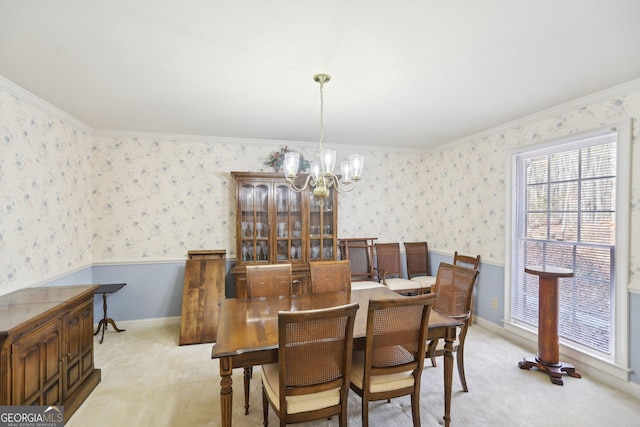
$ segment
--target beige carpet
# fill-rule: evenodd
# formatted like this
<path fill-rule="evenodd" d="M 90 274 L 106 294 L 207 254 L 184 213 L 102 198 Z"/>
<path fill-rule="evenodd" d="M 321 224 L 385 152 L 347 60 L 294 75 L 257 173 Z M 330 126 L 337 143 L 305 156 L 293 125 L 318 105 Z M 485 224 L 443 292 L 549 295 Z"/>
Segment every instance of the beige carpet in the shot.
<path fill-rule="evenodd" d="M 124 333 L 106 332 L 103 345 L 96 336 L 95 366 L 102 369 L 102 381 L 67 423 L 67 427 L 196 426 L 220 426 L 218 360 L 210 360 L 211 344 L 178 346 L 179 322 L 149 327 L 139 323 L 118 325 L 128 329 Z M 469 330 L 466 346 L 466 368 L 469 393 L 462 392 L 458 376 L 454 373 L 452 408 L 452 426 L 545 426 L 625 426 L 640 425 L 640 401 L 586 377 L 580 379 L 566 378 L 564 387 L 553 385 L 544 373 L 518 369 L 517 362 L 529 352 L 476 325 Z M 427 361 L 422 381 L 421 418 L 423 427 L 441 425 L 443 412 L 442 367 L 432 368 Z M 262 426 L 262 412 L 260 371 L 256 369 L 252 382 L 250 415 L 243 415 L 242 370 L 234 371 L 234 405 L 233 418 L 235 426 Z M 370 426 L 411 426 L 410 400 L 406 397 L 387 402 L 375 402 L 370 405 Z M 361 400 L 351 391 L 349 401 L 349 426 L 360 426 Z M 337 418 L 298 425 L 337 426 Z M 275 416 L 270 410 L 270 426 L 279 425 Z"/>

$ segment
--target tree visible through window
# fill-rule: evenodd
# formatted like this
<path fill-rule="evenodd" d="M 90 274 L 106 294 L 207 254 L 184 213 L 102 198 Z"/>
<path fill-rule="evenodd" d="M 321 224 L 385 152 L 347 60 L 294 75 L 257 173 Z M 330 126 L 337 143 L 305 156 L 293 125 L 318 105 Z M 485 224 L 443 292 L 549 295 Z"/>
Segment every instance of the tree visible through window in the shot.
<path fill-rule="evenodd" d="M 613 346 L 615 253 L 616 184 L 617 132 L 611 132 L 561 145 L 519 153 L 514 158 L 514 202 L 512 290 L 511 312 L 512 322 L 538 327 L 538 277 L 523 273 L 526 265 L 547 265 L 569 268 L 575 271 L 575 278 L 560 280 L 559 334 L 562 339 L 573 341 L 601 353 L 611 354 Z"/>

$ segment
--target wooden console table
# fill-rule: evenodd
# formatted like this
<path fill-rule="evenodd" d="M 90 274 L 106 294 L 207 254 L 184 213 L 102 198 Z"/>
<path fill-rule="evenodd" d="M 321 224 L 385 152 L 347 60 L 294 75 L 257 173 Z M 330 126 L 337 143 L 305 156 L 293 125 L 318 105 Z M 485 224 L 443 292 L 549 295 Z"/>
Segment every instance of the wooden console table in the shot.
<path fill-rule="evenodd" d="M 572 377 L 581 378 L 580 374 L 575 371 L 575 367 L 568 363 L 559 362 L 558 312 L 559 308 L 559 301 L 558 278 L 569 278 L 574 276 L 574 272 L 570 269 L 548 266 L 526 266 L 524 272 L 539 276 L 539 302 L 538 325 L 538 353 L 536 357 L 528 357 L 518 363 L 521 369 L 528 369 L 535 367 L 547 373 L 552 383 L 558 385 L 563 385 L 562 374 L 565 373 Z"/>

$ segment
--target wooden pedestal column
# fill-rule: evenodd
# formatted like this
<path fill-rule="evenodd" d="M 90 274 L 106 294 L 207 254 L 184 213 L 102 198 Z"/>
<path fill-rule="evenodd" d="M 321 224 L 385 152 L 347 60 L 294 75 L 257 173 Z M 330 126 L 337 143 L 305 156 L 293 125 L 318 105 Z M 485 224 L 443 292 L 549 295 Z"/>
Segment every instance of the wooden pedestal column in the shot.
<path fill-rule="evenodd" d="M 559 309 L 559 298 L 558 279 L 573 277 L 575 272 L 565 268 L 546 266 L 527 266 L 524 272 L 539 276 L 538 353 L 536 357 L 528 357 L 519 363 L 520 369 L 528 369 L 535 367 L 547 373 L 550 377 L 551 382 L 558 385 L 563 385 L 562 374 L 564 373 L 572 377 L 581 378 L 580 374 L 576 372 L 573 365 L 559 361 L 558 313 Z"/>

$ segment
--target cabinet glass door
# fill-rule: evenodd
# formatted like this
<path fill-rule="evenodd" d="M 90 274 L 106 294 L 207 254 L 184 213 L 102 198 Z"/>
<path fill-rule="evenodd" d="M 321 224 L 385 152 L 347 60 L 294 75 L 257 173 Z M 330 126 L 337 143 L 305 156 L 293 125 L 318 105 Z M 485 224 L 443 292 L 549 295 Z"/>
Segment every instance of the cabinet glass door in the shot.
<path fill-rule="evenodd" d="M 244 184 L 240 190 L 241 224 L 240 230 L 241 240 L 241 257 L 243 262 L 262 262 L 267 263 L 269 259 L 269 223 L 268 218 L 269 196 L 269 187 L 266 185 L 252 185 Z"/>
<path fill-rule="evenodd" d="M 309 258 L 310 261 L 319 260 L 330 260 L 335 259 L 335 230 L 333 206 L 333 189 L 330 189 L 330 195 L 326 197 L 322 206 L 320 206 L 320 201 L 310 193 L 309 226 L 310 237 Z"/>
<path fill-rule="evenodd" d="M 275 228 L 276 238 L 276 258 L 277 262 L 300 262 L 304 259 L 303 235 L 304 226 L 302 214 L 301 195 L 291 190 L 288 185 L 284 184 L 276 185 L 275 195 L 276 201 L 276 224 Z"/>

